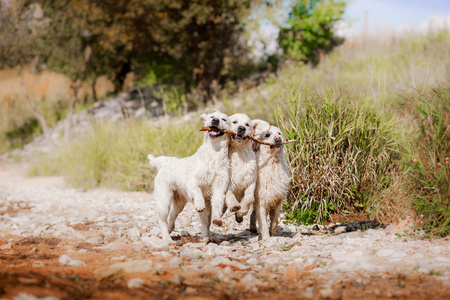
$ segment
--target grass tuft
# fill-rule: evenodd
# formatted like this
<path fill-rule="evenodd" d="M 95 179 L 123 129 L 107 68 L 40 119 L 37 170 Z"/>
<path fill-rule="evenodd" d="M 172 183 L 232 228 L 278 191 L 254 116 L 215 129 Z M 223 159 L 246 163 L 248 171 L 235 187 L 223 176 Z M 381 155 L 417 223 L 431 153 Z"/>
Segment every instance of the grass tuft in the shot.
<path fill-rule="evenodd" d="M 296 139 L 300 141 L 287 146 L 287 154 L 291 169 L 291 186 L 286 207 L 288 218 L 294 219 L 298 222 L 307 224 L 324 221 L 330 218 L 331 214 L 338 214 L 344 217 L 359 211 L 368 216 L 379 205 L 375 200 L 380 193 L 392 185 L 392 176 L 398 169 L 402 147 L 402 139 L 397 118 L 379 105 L 375 106 L 365 99 L 356 99 L 339 95 L 332 90 L 319 94 L 305 95 L 298 89 L 294 89 L 286 95 L 287 106 L 284 112 L 279 110 L 278 115 L 280 124 L 289 139 Z"/>
<path fill-rule="evenodd" d="M 450 234 L 450 88 L 438 88 L 434 89 L 425 89 L 403 97 L 407 107 L 414 118 L 417 134 L 411 143 L 411 152 L 406 163 L 409 168 L 408 185 L 410 189 L 410 199 L 413 206 L 420 218 L 421 229 L 430 235 L 445 236 Z"/>
<path fill-rule="evenodd" d="M 199 132 L 200 122 L 188 122 L 179 127 L 174 124 L 164 123 L 157 126 L 151 122 L 133 121 L 119 123 L 97 123 L 82 137 L 59 148 L 50 156 L 44 156 L 31 170 L 31 175 L 42 175 L 59 174 L 63 175 L 68 183 L 76 187 L 89 188 L 101 186 L 131 190 L 149 190 L 153 188 L 154 173 L 148 164 L 147 155 L 151 153 L 156 156 L 163 155 L 183 157 L 193 154 L 202 142 L 203 133 Z"/>

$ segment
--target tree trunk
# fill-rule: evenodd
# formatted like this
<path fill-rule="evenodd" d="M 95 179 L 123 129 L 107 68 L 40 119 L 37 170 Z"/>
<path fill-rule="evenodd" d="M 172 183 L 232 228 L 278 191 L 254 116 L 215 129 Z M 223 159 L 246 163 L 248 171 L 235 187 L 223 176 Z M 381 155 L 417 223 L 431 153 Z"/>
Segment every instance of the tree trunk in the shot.
<path fill-rule="evenodd" d="M 90 46 L 86 46 L 85 50 L 83 63 L 75 81 L 72 86 L 73 90 L 72 95 L 70 99 L 69 108 L 68 114 L 65 120 L 64 127 L 64 141 L 67 142 L 71 139 L 72 120 L 73 114 L 74 114 L 75 106 L 77 100 L 77 96 L 78 92 L 82 85 L 83 81 L 85 77 L 87 63 L 89 60 L 92 50 Z"/>
<path fill-rule="evenodd" d="M 65 120 L 64 127 L 64 141 L 67 142 L 69 141 L 71 136 L 72 122 L 72 118 L 74 113 L 76 101 L 77 101 L 77 97 L 78 91 L 81 85 L 81 80 L 77 80 L 73 85 L 73 92 L 70 99 L 68 114 Z"/>

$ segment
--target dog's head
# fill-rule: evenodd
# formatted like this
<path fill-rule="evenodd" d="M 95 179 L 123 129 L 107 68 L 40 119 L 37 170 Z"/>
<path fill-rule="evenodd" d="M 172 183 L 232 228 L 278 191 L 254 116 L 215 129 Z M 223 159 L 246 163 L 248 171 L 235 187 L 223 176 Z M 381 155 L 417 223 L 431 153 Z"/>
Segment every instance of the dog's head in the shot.
<path fill-rule="evenodd" d="M 230 130 L 231 121 L 227 115 L 219 111 L 214 109 L 212 113 L 207 114 L 203 114 L 199 117 L 203 118 L 204 127 L 205 126 L 210 127 L 212 130 L 207 133 L 209 137 L 213 138 L 217 138 L 225 135 L 224 134 L 224 133 L 219 130 Z"/>
<path fill-rule="evenodd" d="M 282 134 L 280 129 L 278 127 L 272 126 L 271 126 L 269 130 L 261 134 L 258 138 L 260 141 L 267 142 L 273 144 L 273 146 L 269 146 L 261 145 L 261 147 L 271 147 L 269 148 L 271 152 L 272 153 L 277 153 L 281 151 L 282 151 L 284 145 L 285 139 Z"/>
<path fill-rule="evenodd" d="M 259 119 L 251 120 L 246 114 L 238 113 L 230 116 L 231 125 L 231 129 L 235 134 L 233 141 L 237 143 L 242 143 L 249 136 L 255 136 L 259 135 L 268 130 L 269 130 L 270 126 L 271 125 L 267 122 Z"/>

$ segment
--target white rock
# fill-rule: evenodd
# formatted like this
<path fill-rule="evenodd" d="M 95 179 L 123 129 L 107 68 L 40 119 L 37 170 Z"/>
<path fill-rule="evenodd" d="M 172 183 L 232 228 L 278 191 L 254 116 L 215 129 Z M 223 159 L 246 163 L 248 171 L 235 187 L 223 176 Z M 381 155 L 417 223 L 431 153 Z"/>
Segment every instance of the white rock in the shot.
<path fill-rule="evenodd" d="M 167 242 L 155 236 L 152 236 L 148 237 L 144 237 L 140 240 L 148 246 L 157 249 L 161 249 L 166 248 L 170 245 Z"/>
<path fill-rule="evenodd" d="M 246 274 L 245 276 L 240 279 L 240 283 L 243 284 L 245 289 L 248 290 L 256 290 L 256 286 L 261 285 L 262 285 L 262 282 L 253 275 L 251 274 Z"/>
<path fill-rule="evenodd" d="M 66 255 L 62 255 L 59 259 L 59 261 L 60 265 L 67 266 L 84 266 L 87 265 L 83 262 L 79 260 L 74 260 L 70 258 L 70 257 Z"/>
<path fill-rule="evenodd" d="M 129 280 L 127 285 L 129 289 L 138 288 L 142 288 L 144 286 L 145 280 L 141 278 L 133 278 Z"/>
<path fill-rule="evenodd" d="M 136 239 L 140 237 L 140 232 L 138 228 L 134 227 L 134 228 L 129 229 L 127 232 L 128 237 L 132 239 Z"/>
<path fill-rule="evenodd" d="M 182 263 L 182 259 L 179 257 L 174 257 L 174 258 L 170 260 L 169 265 L 173 268 L 178 268 Z"/>

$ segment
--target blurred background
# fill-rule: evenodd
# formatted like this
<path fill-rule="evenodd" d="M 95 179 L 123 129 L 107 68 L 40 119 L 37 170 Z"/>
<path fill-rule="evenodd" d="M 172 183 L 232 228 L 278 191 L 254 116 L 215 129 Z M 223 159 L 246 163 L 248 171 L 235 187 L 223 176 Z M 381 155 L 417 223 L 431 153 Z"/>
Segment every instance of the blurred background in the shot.
<path fill-rule="evenodd" d="M 287 137 L 304 141 L 288 146 L 286 154 L 292 169 L 292 190 L 285 208 L 287 218 L 301 222 L 345 219 L 357 216 L 382 220 L 429 213 L 432 229 L 439 225 L 444 235 L 450 231 L 450 205 L 432 199 L 449 199 L 449 154 L 450 2 L 443 0 L 418 1 L 394 0 L 273 0 L 127 0 L 0 0 L 0 152 L 4 161 L 31 159 L 35 164 L 32 174 L 62 174 L 71 185 L 85 187 L 110 186 L 134 190 L 152 190 L 152 174 L 145 159 L 148 153 L 183 156 L 191 155 L 201 142 L 202 135 L 198 133 L 200 111 L 216 107 L 229 114 L 243 112 L 254 118 L 263 118 L 281 127 Z"/>

